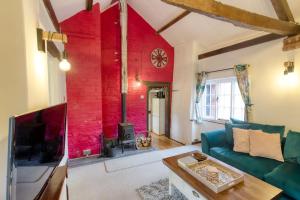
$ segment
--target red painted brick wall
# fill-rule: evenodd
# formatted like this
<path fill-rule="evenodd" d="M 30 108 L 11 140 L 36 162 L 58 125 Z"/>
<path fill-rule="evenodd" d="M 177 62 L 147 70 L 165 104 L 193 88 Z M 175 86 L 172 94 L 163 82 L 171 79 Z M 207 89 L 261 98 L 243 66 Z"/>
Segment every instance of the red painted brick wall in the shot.
<path fill-rule="evenodd" d="M 102 101 L 103 123 L 103 130 L 105 137 L 115 137 L 117 133 L 117 125 L 121 120 L 121 81 L 120 83 L 121 75 L 121 68 L 120 64 L 121 62 L 120 58 L 121 40 L 119 17 L 119 12 L 116 6 L 114 8 L 110 8 L 100 15 L 102 20 L 101 27 L 102 55 L 103 59 L 101 60 L 102 64 Z"/>
<path fill-rule="evenodd" d="M 173 78 L 174 56 L 174 48 L 170 45 L 159 35 L 155 31 L 142 17 L 129 6 L 128 9 L 128 62 L 129 88 L 127 100 L 127 121 L 133 123 L 137 132 L 142 131 L 146 131 L 147 127 L 147 110 L 146 88 L 145 86 L 137 87 L 135 77 L 137 73 L 140 75 L 140 79 L 144 81 L 163 82 L 168 82 L 172 83 Z M 101 13 L 101 38 L 102 44 L 102 85 L 103 131 L 106 137 L 117 137 L 117 125 L 121 120 L 121 101 L 120 86 L 121 79 L 120 72 L 121 68 L 120 59 L 120 37 L 119 8 L 117 5 Z M 164 69 L 157 69 L 152 66 L 150 59 L 150 54 L 154 48 L 161 48 L 165 50 L 169 58 L 169 63 Z M 140 99 L 141 95 L 143 95 L 145 99 Z"/>
<path fill-rule="evenodd" d="M 100 8 L 99 4 L 96 4 L 91 12 L 82 11 L 61 23 L 62 31 L 66 33 L 69 41 L 66 47 L 72 68 L 67 74 L 67 87 L 68 109 L 68 128 L 69 158 L 83 157 L 82 151 L 86 149 L 91 149 L 93 154 L 99 153 L 99 134 L 102 133 L 102 103 L 101 70 L 101 21 Z"/>
<path fill-rule="evenodd" d="M 96 4 L 91 12 L 82 11 L 61 23 L 62 29 L 68 36 L 69 41 L 66 46 L 72 66 L 72 70 L 67 75 L 68 120 L 69 142 L 69 157 L 72 158 L 82 157 L 82 151 L 86 149 L 91 149 L 93 154 L 99 153 L 99 134 L 103 132 L 106 137 L 117 137 L 117 125 L 121 120 L 121 77 L 120 73 L 121 67 L 120 57 L 121 41 L 119 17 L 119 9 L 117 5 L 100 14 L 99 4 Z M 138 72 L 142 81 L 164 82 L 168 82 L 172 83 L 173 76 L 174 56 L 174 49 L 161 36 L 157 35 L 154 29 L 129 6 L 128 27 L 128 62 L 129 88 L 127 100 L 127 119 L 135 125 L 136 131 L 145 131 L 147 126 L 146 86 L 137 87 L 135 77 Z M 154 48 L 163 48 L 167 53 L 169 57 L 169 64 L 163 69 L 157 69 L 153 67 L 150 61 L 150 54 Z M 142 94 L 145 99 L 140 99 Z"/>

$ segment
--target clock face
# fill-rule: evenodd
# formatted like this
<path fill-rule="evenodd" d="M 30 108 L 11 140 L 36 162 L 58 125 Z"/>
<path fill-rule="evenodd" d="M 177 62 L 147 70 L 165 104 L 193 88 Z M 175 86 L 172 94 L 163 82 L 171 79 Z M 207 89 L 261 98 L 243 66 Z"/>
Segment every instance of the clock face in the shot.
<path fill-rule="evenodd" d="M 167 65 L 168 61 L 168 57 L 166 53 L 163 49 L 157 48 L 158 49 L 154 49 L 151 54 L 151 63 L 152 63 L 154 67 L 159 68 L 163 68 Z"/>

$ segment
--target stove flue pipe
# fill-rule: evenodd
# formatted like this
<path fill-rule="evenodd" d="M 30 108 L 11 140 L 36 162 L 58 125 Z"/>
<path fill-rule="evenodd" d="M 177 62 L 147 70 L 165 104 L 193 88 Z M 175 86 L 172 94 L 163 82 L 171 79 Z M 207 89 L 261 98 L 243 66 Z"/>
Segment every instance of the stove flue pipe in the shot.
<path fill-rule="evenodd" d="M 126 101 L 128 89 L 128 79 L 127 60 L 127 40 L 128 20 L 127 0 L 120 0 L 120 14 L 121 34 L 121 65 L 122 63 L 121 72 L 121 80 L 122 78 L 121 87 L 121 92 L 122 106 L 122 122 L 126 124 Z"/>

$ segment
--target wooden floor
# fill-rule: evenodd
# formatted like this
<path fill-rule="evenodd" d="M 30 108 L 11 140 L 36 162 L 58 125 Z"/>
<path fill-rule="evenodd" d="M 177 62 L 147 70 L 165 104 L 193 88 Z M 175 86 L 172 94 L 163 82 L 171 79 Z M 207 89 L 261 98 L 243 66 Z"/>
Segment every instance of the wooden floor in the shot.
<path fill-rule="evenodd" d="M 169 149 L 171 148 L 183 146 L 184 145 L 173 140 L 168 138 L 165 136 L 164 135 L 160 136 L 154 133 L 151 133 L 152 139 L 152 147 L 153 147 L 160 150 Z"/>

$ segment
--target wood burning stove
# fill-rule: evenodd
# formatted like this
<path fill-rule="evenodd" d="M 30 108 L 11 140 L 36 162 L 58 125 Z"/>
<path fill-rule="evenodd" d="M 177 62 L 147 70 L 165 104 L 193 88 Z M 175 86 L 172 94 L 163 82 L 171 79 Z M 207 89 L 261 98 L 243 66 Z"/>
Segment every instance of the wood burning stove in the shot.
<path fill-rule="evenodd" d="M 124 146 L 127 145 L 135 145 L 135 141 L 134 126 L 132 124 L 128 123 L 119 123 L 118 126 L 118 141 L 120 146 L 121 144 L 122 150 L 122 154 L 124 151 Z"/>

